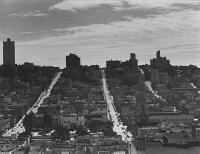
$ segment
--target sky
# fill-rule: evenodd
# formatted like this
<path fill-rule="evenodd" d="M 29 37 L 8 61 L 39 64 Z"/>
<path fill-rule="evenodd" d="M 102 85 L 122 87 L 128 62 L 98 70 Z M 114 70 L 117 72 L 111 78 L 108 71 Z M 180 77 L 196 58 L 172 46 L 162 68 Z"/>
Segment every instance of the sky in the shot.
<path fill-rule="evenodd" d="M 8 37 L 15 41 L 16 63 L 21 65 L 25 62 L 30 62 L 39 65 L 65 67 L 65 56 L 71 53 L 77 54 L 81 59 L 81 65 L 92 65 L 97 64 L 104 68 L 107 60 L 119 60 L 124 61 L 129 59 L 131 53 L 136 53 L 139 64 L 150 64 L 150 59 L 155 58 L 157 49 L 161 51 L 161 56 L 169 59 L 172 65 L 187 65 L 191 64 L 200 67 L 200 0 L 0 0 L 0 64 L 3 64 L 3 43 Z"/>

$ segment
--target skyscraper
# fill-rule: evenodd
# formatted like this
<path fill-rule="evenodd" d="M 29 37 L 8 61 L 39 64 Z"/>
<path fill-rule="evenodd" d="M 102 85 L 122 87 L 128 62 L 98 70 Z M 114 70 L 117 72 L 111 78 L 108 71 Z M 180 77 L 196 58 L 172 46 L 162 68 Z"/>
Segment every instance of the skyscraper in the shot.
<path fill-rule="evenodd" d="M 4 65 L 7 64 L 15 65 L 15 45 L 14 41 L 11 41 L 10 38 L 7 38 L 7 41 L 3 41 L 3 63 Z"/>
<path fill-rule="evenodd" d="M 69 53 L 71 54 L 68 56 L 66 56 L 66 68 L 71 69 L 76 69 L 80 68 L 80 57 L 77 56 L 77 55 Z"/>

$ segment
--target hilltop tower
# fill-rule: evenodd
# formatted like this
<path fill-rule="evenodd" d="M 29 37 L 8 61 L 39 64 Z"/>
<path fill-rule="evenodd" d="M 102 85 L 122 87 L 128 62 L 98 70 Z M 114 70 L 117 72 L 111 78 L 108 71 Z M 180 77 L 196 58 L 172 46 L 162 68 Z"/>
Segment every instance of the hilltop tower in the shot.
<path fill-rule="evenodd" d="M 3 63 L 4 65 L 8 64 L 15 65 L 15 42 L 10 40 L 10 38 L 7 38 L 7 41 L 3 41 Z"/>

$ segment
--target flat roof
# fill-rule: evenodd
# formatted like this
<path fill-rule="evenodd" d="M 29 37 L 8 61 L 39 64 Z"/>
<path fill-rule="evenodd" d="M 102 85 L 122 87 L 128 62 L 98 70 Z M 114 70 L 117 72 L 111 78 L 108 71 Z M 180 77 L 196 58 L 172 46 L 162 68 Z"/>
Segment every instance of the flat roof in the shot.
<path fill-rule="evenodd" d="M 180 115 L 182 113 L 178 112 L 150 112 L 149 115 Z"/>

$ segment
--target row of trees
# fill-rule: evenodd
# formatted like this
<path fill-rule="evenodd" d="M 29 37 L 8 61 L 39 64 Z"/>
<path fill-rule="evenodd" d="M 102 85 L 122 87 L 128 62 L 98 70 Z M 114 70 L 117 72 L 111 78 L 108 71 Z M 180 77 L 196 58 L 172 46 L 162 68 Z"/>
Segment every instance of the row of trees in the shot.
<path fill-rule="evenodd" d="M 106 122 L 95 120 L 87 120 L 85 124 L 86 128 L 90 128 L 88 129 L 92 132 L 102 132 L 107 136 L 112 136 L 116 134 L 117 133 L 113 132 L 113 123 L 110 121 Z M 26 134 L 30 134 L 32 130 L 33 126 L 33 123 L 34 115 L 31 111 L 28 115 L 26 115 L 23 121 L 23 124 L 25 128 L 25 132 Z M 55 139 L 57 138 L 63 140 L 68 139 L 69 135 L 69 131 L 71 131 L 67 128 L 63 128 L 62 126 L 59 126 L 53 134 L 53 138 Z M 52 124 L 53 120 L 51 115 L 49 114 L 45 114 L 43 117 L 43 122 L 44 130 L 49 131 L 53 130 L 52 129 Z M 82 126 L 78 126 L 70 130 L 76 130 L 76 133 L 81 136 L 87 135 L 89 134 L 86 129 Z"/>

